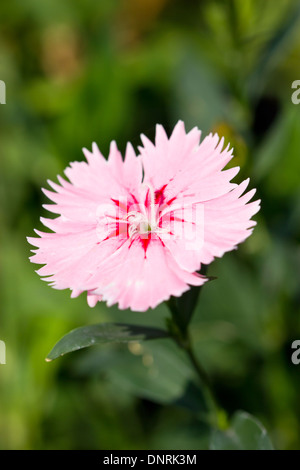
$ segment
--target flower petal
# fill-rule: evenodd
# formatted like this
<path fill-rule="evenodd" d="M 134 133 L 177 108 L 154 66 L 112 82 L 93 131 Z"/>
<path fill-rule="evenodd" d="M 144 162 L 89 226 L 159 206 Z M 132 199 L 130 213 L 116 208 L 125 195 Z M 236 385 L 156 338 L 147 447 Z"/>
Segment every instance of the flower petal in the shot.
<path fill-rule="evenodd" d="M 118 303 L 120 309 L 125 309 L 130 308 L 134 311 L 145 311 L 150 308 L 154 308 L 163 301 L 169 299 L 170 295 L 179 296 L 184 292 L 189 289 L 189 286 L 184 278 L 187 273 L 180 269 L 170 262 L 170 257 L 163 245 L 158 239 L 150 240 L 146 254 L 142 245 L 138 239 L 131 243 L 129 242 L 124 244 L 114 259 L 111 258 L 109 263 L 102 270 L 103 277 L 99 288 L 94 292 L 102 296 L 109 306 Z M 195 283 L 204 281 L 191 277 L 190 281 Z"/>

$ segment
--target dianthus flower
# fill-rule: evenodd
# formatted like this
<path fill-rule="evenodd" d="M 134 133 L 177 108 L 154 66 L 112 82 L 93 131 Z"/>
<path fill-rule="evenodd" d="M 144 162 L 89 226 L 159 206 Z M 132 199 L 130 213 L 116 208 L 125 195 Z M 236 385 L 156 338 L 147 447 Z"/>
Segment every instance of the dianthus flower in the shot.
<path fill-rule="evenodd" d="M 250 202 L 255 192 L 254 188 L 245 194 L 249 179 L 237 184 L 232 182 L 240 168 L 224 169 L 233 156 L 229 146 L 224 149 L 224 139 L 210 133 L 200 144 L 201 133 L 196 127 L 186 134 L 183 122 L 179 120 L 169 139 L 162 126 L 158 125 L 156 129 L 155 145 L 142 134 L 142 144 L 137 157 L 131 144 L 127 144 L 124 161 L 115 143 L 111 143 L 108 159 L 104 158 L 94 142 L 91 151 L 83 149 L 87 162 L 72 162 L 64 172 L 69 181 L 58 176 L 59 184 L 47 181 L 54 191 L 44 190 L 45 195 L 54 203 L 43 207 L 59 216 L 53 219 L 41 218 L 42 223 L 53 232 L 37 232 L 38 238 L 29 237 L 29 242 L 37 248 L 31 258 L 32 262 L 45 265 L 36 272 L 57 289 L 72 289 L 71 297 L 76 297 L 86 291 L 88 303 L 92 308 L 98 301 L 106 301 L 109 306 L 117 303 L 120 309 L 130 308 L 134 311 L 145 311 L 174 296 L 180 296 L 193 285 L 201 286 L 207 279 L 200 274 L 201 265 L 211 263 L 215 257 L 222 257 L 224 253 L 234 249 L 250 235 L 255 224 L 251 218 L 259 209 L 259 201 Z"/>

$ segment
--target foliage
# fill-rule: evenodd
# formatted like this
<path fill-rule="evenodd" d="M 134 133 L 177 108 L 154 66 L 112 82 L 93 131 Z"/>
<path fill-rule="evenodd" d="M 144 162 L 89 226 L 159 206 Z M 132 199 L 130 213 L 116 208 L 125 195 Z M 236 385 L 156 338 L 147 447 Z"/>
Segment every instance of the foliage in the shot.
<path fill-rule="evenodd" d="M 0 105 L 0 232 L 1 288 L 0 339 L 6 342 L 7 365 L 0 365 L 0 448 L 5 449 L 158 449 L 198 449 L 219 446 L 224 438 L 230 447 L 238 428 L 239 441 L 245 434 L 245 421 L 260 430 L 267 429 L 276 449 L 300 449 L 300 434 L 298 392 L 300 381 L 298 369 L 291 361 L 291 343 L 300 336 L 299 274 L 300 262 L 300 169 L 299 148 L 300 108 L 291 102 L 291 83 L 299 77 L 300 32 L 298 1 L 277 0 L 276 8 L 271 0 L 182 1 L 160 0 L 72 1 L 45 0 L 41 2 L 11 0 L 0 4 L 0 79 L 6 83 L 6 105 Z M 208 275 L 217 278 L 203 288 L 190 324 L 197 355 L 212 378 L 218 400 L 230 415 L 240 408 L 254 415 L 262 424 L 243 414 L 229 422 L 229 431 L 211 436 L 202 416 L 204 399 L 195 384 L 194 373 L 184 354 L 168 339 L 122 344 L 104 344 L 74 352 L 48 364 L 44 359 L 58 339 L 77 327 L 102 323 L 123 323 L 164 329 L 169 312 L 165 304 L 142 315 L 101 305 L 93 309 L 87 307 L 85 298 L 70 299 L 67 292 L 52 290 L 39 280 L 28 260 L 30 248 L 25 237 L 32 234 L 32 227 L 40 228 L 41 204 L 46 202 L 40 190 L 72 161 L 83 159 L 81 149 L 96 141 L 103 152 L 107 153 L 110 141 L 115 139 L 123 150 L 128 140 L 139 146 L 141 132 L 152 138 L 157 121 L 171 130 L 178 119 L 184 119 L 187 129 L 196 125 L 205 132 L 216 131 L 235 147 L 234 165 L 241 166 L 241 177 L 251 175 L 251 187 L 257 187 L 262 206 L 254 233 L 241 247 L 208 267 Z"/>

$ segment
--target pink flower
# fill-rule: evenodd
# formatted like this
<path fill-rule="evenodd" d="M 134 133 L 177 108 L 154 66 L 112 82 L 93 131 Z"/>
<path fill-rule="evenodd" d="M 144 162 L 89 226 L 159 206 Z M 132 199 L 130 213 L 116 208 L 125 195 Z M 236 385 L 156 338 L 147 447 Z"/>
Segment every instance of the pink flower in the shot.
<path fill-rule="evenodd" d="M 162 126 L 157 125 L 155 145 L 142 135 L 143 147 L 139 148 L 140 155 L 136 156 L 132 146 L 128 143 L 124 161 L 114 141 L 111 145 L 108 160 L 103 157 L 95 143 L 90 151 L 83 149 L 87 162 L 72 162 L 65 172 L 69 182 L 58 176 L 59 184 L 48 181 L 54 191 L 43 191 L 55 204 L 45 205 L 45 209 L 60 215 L 54 219 L 40 219 L 53 233 L 36 232 L 40 238 L 28 238 L 29 242 L 38 248 L 30 258 L 32 262 L 46 265 L 37 271 L 55 289 L 72 289 L 72 298 L 87 290 L 88 303 L 91 307 L 101 300 L 106 301 L 109 306 L 118 303 L 120 309 L 130 308 L 135 311 L 144 311 L 157 305 L 171 296 L 180 296 L 192 285 L 202 285 L 207 279 L 198 273 L 202 263 L 209 264 L 216 257 L 222 257 L 225 252 L 232 250 L 249 236 L 255 223 L 251 218 L 259 209 L 259 201 L 248 203 L 256 190 L 252 190 L 243 195 L 250 180 L 237 184 L 230 182 L 238 172 L 239 168 L 223 169 L 233 156 L 228 147 L 223 150 L 224 140 L 211 134 L 200 143 L 200 132 L 196 127 L 186 134 L 183 122 L 179 120 L 169 140 Z"/>

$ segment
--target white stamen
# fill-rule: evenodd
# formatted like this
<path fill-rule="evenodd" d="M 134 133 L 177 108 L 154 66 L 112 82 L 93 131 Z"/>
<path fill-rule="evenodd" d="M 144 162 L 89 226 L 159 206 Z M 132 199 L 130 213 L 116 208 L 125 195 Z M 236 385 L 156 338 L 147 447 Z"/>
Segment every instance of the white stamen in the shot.
<path fill-rule="evenodd" d="M 157 207 L 155 203 L 155 192 L 152 186 L 148 183 L 144 183 L 143 186 L 149 191 L 150 199 L 150 212 L 144 204 L 139 205 L 137 210 L 132 210 L 127 213 L 120 221 L 129 225 L 128 232 L 129 238 L 132 239 L 137 236 L 154 232 L 158 234 L 162 234 L 169 233 L 169 229 L 158 226 L 158 218 L 156 217 Z"/>

